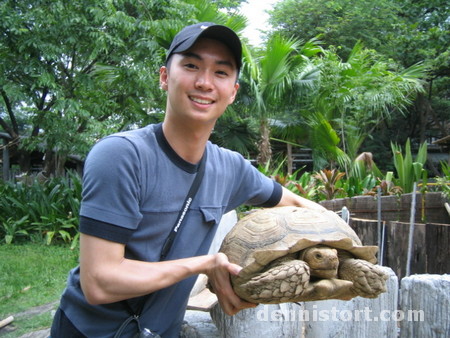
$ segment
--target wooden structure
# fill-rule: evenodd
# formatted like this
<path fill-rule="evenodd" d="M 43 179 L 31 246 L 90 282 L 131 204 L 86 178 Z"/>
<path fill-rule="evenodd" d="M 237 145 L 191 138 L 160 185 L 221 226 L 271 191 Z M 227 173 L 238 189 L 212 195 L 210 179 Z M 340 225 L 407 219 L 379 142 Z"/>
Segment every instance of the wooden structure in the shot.
<path fill-rule="evenodd" d="M 416 198 L 415 219 L 417 223 L 437 223 L 450 224 L 450 215 L 446 212 L 445 207 L 446 200 L 442 193 L 438 192 L 433 192 L 424 194 L 420 193 L 416 194 Z M 378 202 L 375 196 L 356 196 L 356 197 L 322 201 L 319 203 L 330 210 L 336 211 L 340 211 L 344 206 L 348 208 L 351 213 L 351 218 L 357 218 L 374 220 L 378 220 Z M 384 221 L 390 221 L 409 222 L 412 197 L 411 193 L 405 194 L 399 196 L 381 196 L 381 219 Z"/>
<path fill-rule="evenodd" d="M 353 198 L 324 201 L 320 203 L 329 209 L 337 211 L 346 206 L 351 212 L 350 224 L 365 245 L 377 245 L 381 248 L 378 257 L 382 264 L 391 268 L 397 275 L 399 279 L 405 277 L 407 269 L 408 241 L 410 226 L 409 220 L 412 194 L 405 194 L 399 198 L 395 196 L 382 196 L 381 203 L 381 218 L 379 223 L 377 215 L 378 201 L 370 196 L 360 196 Z M 445 208 L 446 201 L 442 193 L 428 193 L 424 195 L 417 193 L 416 200 L 415 219 L 410 270 L 410 274 L 441 274 L 450 273 L 450 261 L 448 257 L 450 253 L 450 217 Z"/>
<path fill-rule="evenodd" d="M 432 144 L 441 147 L 441 151 L 443 152 L 447 152 L 448 156 L 447 161 L 448 164 L 450 164 L 450 135 L 448 135 L 440 139 L 433 141 Z"/>
<path fill-rule="evenodd" d="M 30 167 L 28 172 L 22 172 L 19 170 L 20 154 L 16 151 L 11 151 L 11 149 L 15 149 L 12 138 L 6 133 L 0 132 L 0 179 L 7 181 L 15 181 L 18 176 L 26 175 L 27 176 L 34 176 L 43 171 L 44 163 L 44 153 L 38 150 L 30 152 Z M 85 161 L 79 155 L 67 155 L 64 166 L 65 170 L 74 170 L 81 175 Z"/>
<path fill-rule="evenodd" d="M 450 224 L 428 223 L 416 223 L 414 227 L 412 259 L 410 264 L 411 274 L 422 274 L 426 273 L 435 274 L 441 274 L 450 273 L 449 247 L 450 239 Z M 381 239 L 384 241 L 383 252 L 378 255 L 380 261 L 382 254 L 382 259 L 383 265 L 388 266 L 395 272 L 400 279 L 406 276 L 407 257 L 408 249 L 408 240 L 410 224 L 405 222 L 387 221 L 382 223 L 382 229 L 384 228 L 384 237 Z M 378 221 L 352 218 L 350 224 L 361 239 L 364 244 L 373 245 L 378 245 Z"/>

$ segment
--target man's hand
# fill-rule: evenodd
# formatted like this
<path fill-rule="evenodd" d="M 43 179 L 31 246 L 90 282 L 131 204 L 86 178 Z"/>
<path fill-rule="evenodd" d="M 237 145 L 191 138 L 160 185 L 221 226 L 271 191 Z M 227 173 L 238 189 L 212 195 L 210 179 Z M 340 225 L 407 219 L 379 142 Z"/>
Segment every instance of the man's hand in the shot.
<path fill-rule="evenodd" d="M 302 197 L 294 193 L 288 189 L 284 187 L 282 187 L 282 191 L 283 191 L 281 200 L 277 206 L 293 206 L 302 207 L 315 210 L 321 210 L 325 211 L 327 209 L 317 203 Z"/>
<path fill-rule="evenodd" d="M 230 274 L 237 276 L 242 268 L 238 265 L 230 263 L 226 255 L 222 253 L 219 253 L 214 256 L 214 262 L 212 268 L 208 269 L 207 274 L 209 282 L 218 298 L 219 303 L 224 312 L 228 315 L 234 315 L 241 310 L 248 308 L 253 308 L 257 306 L 257 304 L 251 303 L 244 301 L 235 294 L 230 281 Z"/>

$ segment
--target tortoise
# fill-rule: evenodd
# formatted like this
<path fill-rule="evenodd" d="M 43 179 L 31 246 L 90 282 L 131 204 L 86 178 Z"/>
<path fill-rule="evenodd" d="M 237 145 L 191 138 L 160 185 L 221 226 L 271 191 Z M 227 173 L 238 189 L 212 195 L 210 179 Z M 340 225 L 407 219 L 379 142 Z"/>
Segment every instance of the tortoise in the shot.
<path fill-rule="evenodd" d="M 374 246 L 363 246 L 359 238 L 350 226 L 334 212 L 327 210 L 315 210 L 298 207 L 275 207 L 254 211 L 242 218 L 224 238 L 220 251 L 226 254 L 231 262 L 244 267 L 237 276 L 231 276 L 231 283 L 237 295 L 248 302 L 269 304 L 330 299 L 348 300 L 358 296 L 373 298 L 386 291 L 385 283 L 388 277 L 381 267 L 375 265 L 378 247 Z"/>

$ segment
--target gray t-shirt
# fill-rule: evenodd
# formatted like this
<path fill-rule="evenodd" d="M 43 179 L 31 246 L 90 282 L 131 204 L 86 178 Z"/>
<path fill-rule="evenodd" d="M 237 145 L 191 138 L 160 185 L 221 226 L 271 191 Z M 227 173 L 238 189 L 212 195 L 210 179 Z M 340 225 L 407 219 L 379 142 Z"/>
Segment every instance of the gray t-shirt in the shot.
<path fill-rule="evenodd" d="M 167 142 L 163 134 L 161 123 L 136 130 L 108 136 L 96 144 L 89 154 L 85 164 L 81 210 L 80 232 L 125 244 L 127 258 L 150 262 L 159 261 L 161 249 L 174 224 L 199 166 L 185 161 L 176 154 Z M 275 206 L 281 200 L 281 186 L 263 175 L 239 154 L 219 147 L 208 142 L 205 172 L 201 185 L 191 205 L 183 225 L 179 230 L 167 260 L 203 255 L 207 253 L 223 214 L 242 204 L 256 205 L 268 207 Z M 71 271 L 67 287 L 62 296 L 61 308 L 78 330 L 88 337 L 113 337 L 120 326 L 130 315 L 122 302 L 94 306 L 87 303 L 81 290 L 79 278 L 79 266 Z M 165 337 L 177 337 L 181 326 L 189 294 L 197 276 L 193 276 L 167 288 L 155 292 L 148 296 L 140 320 L 142 327 L 147 327 Z M 124 337 L 132 336 L 137 327 L 131 323 L 125 330 Z M 128 301 L 132 308 L 136 308 L 138 300 L 134 299 Z"/>

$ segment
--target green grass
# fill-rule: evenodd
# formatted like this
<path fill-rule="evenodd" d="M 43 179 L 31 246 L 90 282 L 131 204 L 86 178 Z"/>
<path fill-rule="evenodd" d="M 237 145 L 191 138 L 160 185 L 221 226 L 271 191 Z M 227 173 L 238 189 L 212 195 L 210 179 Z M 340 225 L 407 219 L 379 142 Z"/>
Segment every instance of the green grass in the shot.
<path fill-rule="evenodd" d="M 41 244 L 25 244 L 23 245 L 0 245 L 0 319 L 26 311 L 34 307 L 43 305 L 58 301 L 65 286 L 69 270 L 78 265 L 78 250 L 70 250 L 69 246 L 48 246 Z M 18 316 L 8 328 L 14 327 L 15 330 L 5 335 L 0 333 L 1 337 L 18 337 L 25 333 L 45 328 L 51 326 L 52 314 L 48 311 L 39 315 Z"/>

